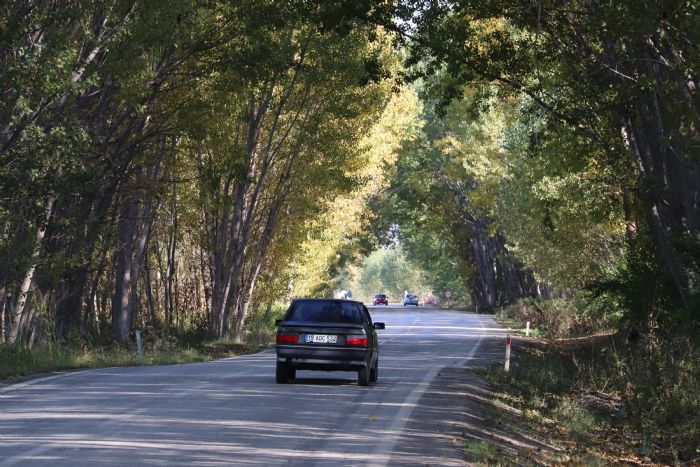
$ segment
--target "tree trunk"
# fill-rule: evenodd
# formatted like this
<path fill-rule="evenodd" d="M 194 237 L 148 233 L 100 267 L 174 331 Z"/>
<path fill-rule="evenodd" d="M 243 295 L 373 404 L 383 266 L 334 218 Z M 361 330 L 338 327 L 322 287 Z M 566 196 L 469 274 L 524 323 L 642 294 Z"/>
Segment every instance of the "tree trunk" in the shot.
<path fill-rule="evenodd" d="M 23 320 L 29 292 L 33 282 L 36 265 L 37 260 L 41 250 L 41 245 L 45 235 L 47 226 L 54 206 L 55 199 L 51 197 L 46 201 L 45 212 L 45 217 L 42 222 L 38 227 L 35 235 L 33 249 L 31 256 L 29 269 L 27 270 L 21 283 L 18 291 L 10 307 L 10 315 L 12 320 L 10 324 L 11 328 L 7 340 L 8 344 L 13 344 L 20 338 L 22 333 L 21 324 Z"/>
<path fill-rule="evenodd" d="M 478 305 L 481 306 L 493 307 L 497 305 L 496 264 L 496 259 L 492 244 L 489 240 L 484 219 L 476 219 L 470 227 L 470 237 L 471 257 L 474 273 L 473 282 L 474 296 Z"/>
<path fill-rule="evenodd" d="M 6 320 L 5 316 L 6 308 L 6 304 L 5 287 L 4 285 L 0 287 L 0 344 L 4 344 L 6 339 Z"/>
<path fill-rule="evenodd" d="M 541 290 L 531 271 L 524 270 L 507 249 L 505 238 L 499 234 L 490 235 L 488 231 L 488 222 L 486 218 L 481 217 L 472 219 L 466 226 L 469 233 L 469 249 L 467 253 L 470 257 L 473 268 L 472 297 L 474 304 L 487 307 L 493 307 L 503 303 L 512 302 L 523 297 L 533 297 L 540 296 Z M 455 229 L 463 229 L 465 226 L 456 226 Z"/>
<path fill-rule="evenodd" d="M 116 213 L 113 209 L 113 200 L 121 180 L 117 179 L 111 182 L 100 198 L 93 200 L 87 200 L 81 208 L 77 210 L 77 217 L 83 219 L 85 225 L 71 241 L 70 245 L 66 248 L 68 257 L 77 257 L 83 259 L 78 266 L 68 268 L 62 273 L 61 286 L 62 291 L 57 299 L 55 332 L 58 338 L 63 339 L 68 330 L 80 324 L 80 315 L 92 267 L 92 263 L 101 233 L 105 231 L 105 224 L 112 225 Z"/>
<path fill-rule="evenodd" d="M 128 342 L 131 323 L 130 290 L 133 261 L 132 253 L 138 213 L 138 201 L 130 197 L 124 204 L 119 221 L 117 237 L 117 249 L 114 254 L 115 258 L 115 289 L 112 301 L 112 335 L 115 340 L 124 343 Z"/>
<path fill-rule="evenodd" d="M 654 114 L 654 110 L 648 106 L 644 106 L 626 120 L 626 129 L 630 147 L 638 161 L 643 186 L 649 187 L 642 192 L 642 197 L 648 205 L 649 221 L 655 245 L 662 261 L 668 271 L 685 309 L 693 308 L 697 300 L 691 288 L 688 273 L 693 267 L 692 258 L 678 250 L 677 245 L 685 236 L 698 235 L 698 226 L 692 224 L 697 215 L 698 205 L 698 168 L 696 163 L 678 157 L 676 152 L 664 146 L 661 138 L 654 130 L 648 116 L 647 112 Z"/>
<path fill-rule="evenodd" d="M 145 279 L 146 295 L 148 307 L 150 318 L 150 324 L 153 328 L 157 328 L 160 326 L 158 320 L 152 285 L 151 263 L 150 256 L 147 249 L 144 266 L 145 272 Z"/>

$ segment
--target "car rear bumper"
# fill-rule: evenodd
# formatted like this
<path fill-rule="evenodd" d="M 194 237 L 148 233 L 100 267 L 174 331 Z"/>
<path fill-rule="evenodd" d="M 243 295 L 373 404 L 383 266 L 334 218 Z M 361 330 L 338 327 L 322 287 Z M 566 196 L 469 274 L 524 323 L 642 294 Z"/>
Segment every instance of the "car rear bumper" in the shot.
<path fill-rule="evenodd" d="M 297 369 L 324 370 L 330 371 L 335 370 L 356 370 L 369 365 L 371 350 L 366 348 L 355 348 L 322 346 L 316 345 L 311 346 L 303 345 L 276 345 L 277 362 L 287 363 Z"/>

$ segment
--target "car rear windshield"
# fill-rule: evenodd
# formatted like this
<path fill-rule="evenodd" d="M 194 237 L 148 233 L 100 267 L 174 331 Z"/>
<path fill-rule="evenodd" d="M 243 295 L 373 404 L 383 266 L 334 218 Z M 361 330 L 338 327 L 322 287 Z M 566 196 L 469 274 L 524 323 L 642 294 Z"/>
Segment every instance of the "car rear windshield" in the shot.
<path fill-rule="evenodd" d="M 285 321 L 336 323 L 363 324 L 363 316 L 357 304 L 351 302 L 314 300 L 302 300 L 293 302 L 285 317 Z"/>
<path fill-rule="evenodd" d="M 384 298 L 387 296 L 384 294 L 377 294 L 373 297 L 376 298 Z"/>

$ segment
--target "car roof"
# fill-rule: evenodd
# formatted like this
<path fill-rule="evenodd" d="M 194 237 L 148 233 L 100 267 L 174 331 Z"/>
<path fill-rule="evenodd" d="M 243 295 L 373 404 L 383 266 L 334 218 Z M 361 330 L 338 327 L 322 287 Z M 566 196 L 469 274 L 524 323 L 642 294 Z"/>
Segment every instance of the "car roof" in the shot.
<path fill-rule="evenodd" d="M 291 303 L 297 302 L 300 301 L 322 301 L 341 302 L 345 302 L 361 304 L 361 302 L 354 300 L 341 299 L 329 298 L 295 298 L 297 299 L 293 299 Z"/>

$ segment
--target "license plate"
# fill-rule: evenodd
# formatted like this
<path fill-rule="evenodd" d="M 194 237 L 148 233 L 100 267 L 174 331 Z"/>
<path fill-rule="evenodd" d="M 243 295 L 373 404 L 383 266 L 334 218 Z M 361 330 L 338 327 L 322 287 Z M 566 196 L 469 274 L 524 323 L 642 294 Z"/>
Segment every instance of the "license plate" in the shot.
<path fill-rule="evenodd" d="M 304 341 L 307 343 L 327 343 L 332 344 L 337 343 L 338 335 L 326 335 L 306 334 L 304 337 Z"/>

